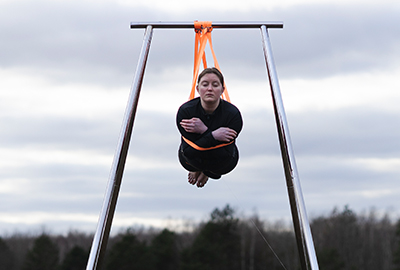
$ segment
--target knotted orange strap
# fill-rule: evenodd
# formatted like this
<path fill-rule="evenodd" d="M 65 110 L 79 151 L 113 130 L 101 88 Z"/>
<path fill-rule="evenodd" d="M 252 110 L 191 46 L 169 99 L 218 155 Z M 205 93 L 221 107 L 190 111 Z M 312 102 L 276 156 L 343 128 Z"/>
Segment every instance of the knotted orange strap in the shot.
<path fill-rule="evenodd" d="M 219 148 L 232 144 L 234 141 L 233 139 L 231 142 L 217 145 L 212 147 L 208 147 L 208 148 L 201 147 L 197 145 L 183 136 L 182 135 L 183 140 L 190 146 L 195 149 L 200 151 L 204 151 L 211 150 Z"/>
<path fill-rule="evenodd" d="M 196 35 L 195 36 L 195 42 L 194 63 L 193 76 L 192 87 L 189 99 L 193 99 L 195 96 L 195 91 L 199 70 L 201 59 L 203 62 L 203 68 L 207 68 L 206 56 L 204 51 L 208 40 L 213 57 L 214 61 L 214 65 L 219 71 L 220 68 L 213 49 L 212 44 L 211 34 L 212 30 L 212 21 L 205 21 L 201 22 L 195 21 L 194 26 Z M 225 90 L 222 95 L 223 99 L 224 99 L 230 102 L 230 100 L 226 86 L 225 85 Z"/>

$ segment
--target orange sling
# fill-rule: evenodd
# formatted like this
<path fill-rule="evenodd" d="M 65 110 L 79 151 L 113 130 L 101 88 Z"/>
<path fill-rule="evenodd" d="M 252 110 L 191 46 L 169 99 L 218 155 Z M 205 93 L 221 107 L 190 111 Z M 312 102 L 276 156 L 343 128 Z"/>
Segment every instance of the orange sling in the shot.
<path fill-rule="evenodd" d="M 207 68 L 207 64 L 205 52 L 205 48 L 208 40 L 213 57 L 214 62 L 214 66 L 220 71 L 220 68 L 213 49 L 211 37 L 212 25 L 212 21 L 205 21 L 201 22 L 195 21 L 194 26 L 196 35 L 195 36 L 195 41 L 194 64 L 193 75 L 192 88 L 190 93 L 189 100 L 194 99 L 195 95 L 196 84 L 198 76 L 201 60 L 202 60 L 204 68 Z M 191 141 L 182 136 L 183 140 L 193 148 L 200 151 L 205 151 L 220 148 L 232 144 L 234 140 L 230 142 L 207 148 L 201 147 L 197 145 Z M 222 95 L 222 98 L 230 103 L 230 98 L 227 91 L 226 84 L 225 89 Z"/>
<path fill-rule="evenodd" d="M 204 68 L 207 68 L 207 64 L 205 52 L 205 48 L 208 40 L 211 52 L 212 52 L 214 62 L 214 66 L 220 71 L 220 68 L 212 46 L 211 32 L 212 32 L 212 21 L 205 21 L 201 22 L 195 21 L 194 26 L 196 35 L 195 36 L 195 42 L 194 61 L 193 76 L 192 87 L 189 99 L 193 99 L 195 95 L 196 82 L 198 77 L 201 60 L 202 60 Z M 222 98 L 229 102 L 230 102 L 230 98 L 225 84 L 225 90 L 222 95 Z"/>

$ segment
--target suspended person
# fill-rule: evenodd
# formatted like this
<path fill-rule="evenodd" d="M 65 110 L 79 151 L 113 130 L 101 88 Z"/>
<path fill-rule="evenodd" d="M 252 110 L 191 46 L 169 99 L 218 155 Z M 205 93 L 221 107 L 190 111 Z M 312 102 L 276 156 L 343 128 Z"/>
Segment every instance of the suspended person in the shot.
<path fill-rule="evenodd" d="M 179 108 L 176 121 L 178 129 L 182 136 L 181 143 L 178 154 L 181 165 L 188 171 L 188 182 L 199 187 L 203 187 L 207 182 L 209 178 L 218 179 L 223 175 L 229 173 L 236 167 L 239 157 L 238 149 L 235 142 L 242 128 L 243 123 L 240 111 L 232 104 L 222 99 L 221 96 L 225 89 L 223 75 L 216 67 L 205 69 L 199 74 L 196 89 L 200 96 L 185 103 Z"/>

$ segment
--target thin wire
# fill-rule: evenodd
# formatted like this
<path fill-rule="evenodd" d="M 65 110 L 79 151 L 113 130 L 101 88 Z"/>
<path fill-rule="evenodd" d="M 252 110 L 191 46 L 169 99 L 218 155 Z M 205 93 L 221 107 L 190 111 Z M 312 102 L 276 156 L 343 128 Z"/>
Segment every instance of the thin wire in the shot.
<path fill-rule="evenodd" d="M 268 241 L 252 218 L 250 218 L 250 220 L 267 245 L 281 265 L 285 270 L 288 270 L 283 263 Z M 229 189 L 231 193 L 237 201 L 239 201 L 236 195 L 231 188 L 226 182 L 227 181 L 221 181 L 225 183 L 225 185 L 228 186 Z"/>

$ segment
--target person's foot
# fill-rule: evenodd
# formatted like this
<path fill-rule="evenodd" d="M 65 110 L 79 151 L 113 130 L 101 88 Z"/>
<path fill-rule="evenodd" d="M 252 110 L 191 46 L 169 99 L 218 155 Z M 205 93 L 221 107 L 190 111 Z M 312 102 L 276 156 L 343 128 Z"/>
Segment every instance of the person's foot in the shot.
<path fill-rule="evenodd" d="M 201 172 L 197 179 L 197 187 L 204 187 L 204 186 L 207 182 L 209 178 L 210 177 L 206 176 L 203 172 Z"/>
<path fill-rule="evenodd" d="M 197 183 L 199 175 L 202 173 L 200 172 L 189 172 L 188 175 L 188 182 L 193 185 Z"/>

